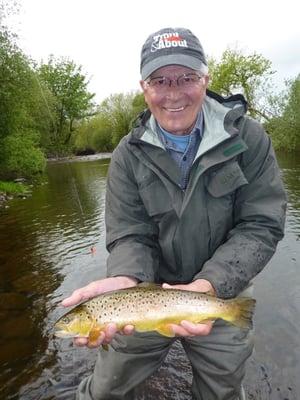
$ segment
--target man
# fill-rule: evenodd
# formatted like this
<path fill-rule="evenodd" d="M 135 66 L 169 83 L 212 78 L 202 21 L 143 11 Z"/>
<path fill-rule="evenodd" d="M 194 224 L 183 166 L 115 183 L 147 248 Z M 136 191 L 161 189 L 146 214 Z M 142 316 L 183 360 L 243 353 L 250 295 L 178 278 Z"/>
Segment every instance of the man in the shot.
<path fill-rule="evenodd" d="M 283 235 L 285 207 L 285 196 L 271 142 L 260 124 L 246 115 L 246 102 L 240 94 L 225 99 L 207 90 L 209 78 L 206 59 L 200 42 L 189 30 L 181 28 L 166 28 L 149 36 L 141 50 L 141 85 L 148 108 L 139 118 L 133 131 L 124 138 L 113 153 L 107 183 L 106 211 L 107 247 L 110 253 L 107 265 L 108 278 L 94 282 L 74 292 L 63 304 L 67 307 L 106 291 L 131 287 L 142 281 L 162 283 L 164 288 L 175 287 L 183 290 L 210 291 L 222 299 L 251 294 L 251 281 L 269 261 Z M 193 369 L 192 393 L 195 399 L 210 400 L 235 400 L 243 398 L 242 385 L 246 361 L 252 352 L 253 340 L 252 330 L 243 330 L 218 320 L 213 324 L 194 324 L 183 320 L 180 325 L 172 325 L 174 335 L 180 337 Z M 133 325 L 125 327 L 122 335 L 116 333 L 116 326 L 111 324 L 95 343 L 88 343 L 86 338 L 76 339 L 77 344 L 92 347 L 105 343 L 112 343 L 108 352 L 101 349 L 93 375 L 80 384 L 78 399 L 134 399 L 134 387 L 152 374 L 161 364 L 173 340 L 154 333 L 135 334 Z"/>

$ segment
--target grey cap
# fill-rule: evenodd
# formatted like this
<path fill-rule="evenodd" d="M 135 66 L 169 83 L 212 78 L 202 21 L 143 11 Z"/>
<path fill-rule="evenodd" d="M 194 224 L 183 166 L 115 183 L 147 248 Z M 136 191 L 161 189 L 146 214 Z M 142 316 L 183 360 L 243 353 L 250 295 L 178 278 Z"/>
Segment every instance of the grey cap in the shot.
<path fill-rule="evenodd" d="M 183 28 L 164 28 L 150 35 L 147 39 L 142 48 L 140 70 L 142 79 L 144 80 L 152 74 L 156 69 L 169 65 L 180 65 L 188 67 L 195 70 L 200 70 L 203 65 L 207 65 L 207 63 L 202 46 L 197 38 L 190 30 Z"/>

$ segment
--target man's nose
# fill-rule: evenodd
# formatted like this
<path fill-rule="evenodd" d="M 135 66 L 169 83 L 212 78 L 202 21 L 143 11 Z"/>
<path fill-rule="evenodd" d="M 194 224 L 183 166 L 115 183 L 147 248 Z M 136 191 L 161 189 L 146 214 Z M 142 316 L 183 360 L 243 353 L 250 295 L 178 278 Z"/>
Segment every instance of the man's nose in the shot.
<path fill-rule="evenodd" d="M 174 85 L 170 85 L 167 87 L 166 94 L 168 98 L 173 100 L 179 98 L 181 94 L 181 91 L 179 86 L 178 86 L 176 82 Z"/>
<path fill-rule="evenodd" d="M 172 87 L 172 84 L 174 83 L 173 87 L 174 85 L 174 87 L 178 87 L 178 83 L 177 79 L 169 79 L 169 85 L 167 86 Z"/>

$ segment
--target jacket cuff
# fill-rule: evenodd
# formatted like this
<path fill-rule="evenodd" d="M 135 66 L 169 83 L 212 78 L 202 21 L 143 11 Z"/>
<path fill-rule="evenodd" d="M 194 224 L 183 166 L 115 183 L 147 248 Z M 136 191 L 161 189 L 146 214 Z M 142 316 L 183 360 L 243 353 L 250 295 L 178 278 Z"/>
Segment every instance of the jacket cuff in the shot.
<path fill-rule="evenodd" d="M 227 299 L 225 298 L 233 298 L 239 295 L 240 292 L 244 290 L 247 286 L 249 282 L 240 280 L 237 276 L 235 279 L 228 279 L 228 276 L 224 272 L 221 267 L 215 264 L 211 264 L 205 263 L 205 270 L 200 272 L 194 276 L 193 280 L 202 279 L 209 281 L 215 290 L 216 297 Z"/>

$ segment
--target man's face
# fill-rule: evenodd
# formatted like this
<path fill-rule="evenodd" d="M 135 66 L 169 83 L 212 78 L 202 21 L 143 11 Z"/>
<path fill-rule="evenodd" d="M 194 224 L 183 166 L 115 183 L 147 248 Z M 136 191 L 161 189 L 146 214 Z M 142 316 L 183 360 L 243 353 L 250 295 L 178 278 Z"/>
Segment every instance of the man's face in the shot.
<path fill-rule="evenodd" d="M 140 81 L 141 86 L 144 93 L 146 103 L 160 126 L 169 132 L 178 135 L 184 135 L 190 133 L 196 121 L 198 113 L 202 106 L 208 83 L 208 76 L 204 76 L 198 80 L 199 73 L 186 67 L 175 65 L 170 65 L 159 69 L 152 73 L 149 79 L 145 81 Z"/>

